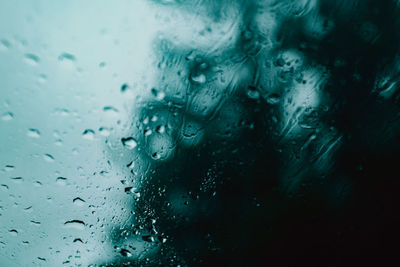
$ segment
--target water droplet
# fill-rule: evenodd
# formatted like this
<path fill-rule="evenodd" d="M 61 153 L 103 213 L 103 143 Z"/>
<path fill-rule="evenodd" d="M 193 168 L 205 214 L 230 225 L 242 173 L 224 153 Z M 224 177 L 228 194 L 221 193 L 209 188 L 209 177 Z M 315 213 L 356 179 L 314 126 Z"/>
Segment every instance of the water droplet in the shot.
<path fill-rule="evenodd" d="M 118 113 L 119 111 L 118 109 L 112 106 L 105 106 L 104 108 L 103 106 L 103 111 L 106 112 L 111 112 Z"/>
<path fill-rule="evenodd" d="M 40 131 L 36 129 L 30 128 L 29 130 L 28 128 L 27 136 L 34 138 L 39 138 L 40 136 Z"/>
<path fill-rule="evenodd" d="M 69 60 L 70 61 L 75 61 L 76 59 L 77 58 L 73 55 L 68 53 L 62 53 L 58 58 L 59 61 Z"/>
<path fill-rule="evenodd" d="M 151 91 L 152 95 L 158 100 L 163 100 L 165 97 L 165 93 L 154 88 L 152 88 Z"/>
<path fill-rule="evenodd" d="M 120 252 L 121 255 L 125 257 L 131 257 L 132 255 L 132 254 L 129 250 L 125 249 L 121 249 Z"/>
<path fill-rule="evenodd" d="M 194 83 L 203 84 L 206 82 L 206 77 L 205 75 L 201 73 L 202 74 L 197 75 L 193 75 L 192 74 L 191 79 Z"/>
<path fill-rule="evenodd" d="M 8 171 L 13 171 L 15 168 L 15 166 L 11 165 L 6 165 L 4 169 L 4 170 L 10 172 Z"/>
<path fill-rule="evenodd" d="M 280 96 L 276 94 L 271 94 L 267 96 L 266 99 L 267 102 L 272 105 L 279 103 L 280 99 Z"/>
<path fill-rule="evenodd" d="M 39 226 L 41 225 L 41 222 L 32 220 L 29 222 L 34 225 Z"/>
<path fill-rule="evenodd" d="M 110 129 L 105 127 L 101 127 L 100 126 L 99 131 L 102 136 L 109 136 L 110 134 Z"/>
<path fill-rule="evenodd" d="M 164 125 L 160 125 L 156 127 L 156 132 L 159 133 L 164 133 L 166 128 Z"/>
<path fill-rule="evenodd" d="M 64 224 L 64 226 L 68 228 L 72 228 L 80 230 L 83 230 L 84 229 L 86 225 L 83 221 L 79 220 L 69 220 L 71 221 L 66 221 Z"/>
<path fill-rule="evenodd" d="M 11 178 L 14 182 L 19 183 L 23 182 L 23 177 L 15 177 Z"/>
<path fill-rule="evenodd" d="M 129 85 L 126 83 L 125 83 L 121 85 L 121 89 L 120 89 L 122 93 L 123 93 L 129 89 Z"/>
<path fill-rule="evenodd" d="M 73 199 L 73 203 L 76 205 L 81 206 L 83 206 L 85 202 L 85 200 L 81 199 L 83 198 L 77 197 Z"/>
<path fill-rule="evenodd" d="M 85 129 L 87 130 L 84 130 L 82 134 L 83 138 L 84 138 L 88 140 L 94 140 L 94 136 L 95 134 L 94 130 L 90 129 Z"/>
<path fill-rule="evenodd" d="M 18 235 L 18 231 L 16 229 L 13 229 L 9 230 L 9 233 L 14 236 L 17 236 Z"/>
<path fill-rule="evenodd" d="M 121 138 L 121 141 L 124 146 L 129 149 L 132 149 L 136 147 L 137 145 L 137 143 L 135 139 L 131 137 L 126 137 L 128 138 Z"/>
<path fill-rule="evenodd" d="M 11 112 L 7 112 L 3 114 L 2 113 L 1 119 L 4 121 L 9 121 L 13 119 L 14 119 L 14 114 Z"/>
<path fill-rule="evenodd" d="M 148 242 L 154 242 L 154 237 L 150 235 L 144 235 L 143 237 L 142 235 L 142 240 Z"/>
<path fill-rule="evenodd" d="M 57 177 L 56 179 L 56 183 L 63 186 L 66 184 L 67 178 L 63 177 Z"/>
<path fill-rule="evenodd" d="M 102 61 L 104 62 L 100 62 L 99 65 L 100 68 L 104 68 L 106 66 L 106 62 Z"/>
<path fill-rule="evenodd" d="M 135 199 L 140 197 L 140 193 L 137 188 L 133 187 L 127 187 L 124 189 L 125 193 L 133 195 L 135 198 Z"/>
<path fill-rule="evenodd" d="M 126 165 L 127 167 L 132 169 L 132 167 L 133 169 L 135 165 L 133 161 L 132 161 Z"/>
<path fill-rule="evenodd" d="M 47 154 L 43 155 L 44 160 L 48 162 L 54 162 L 55 159 L 54 158 L 51 154 Z"/>
<path fill-rule="evenodd" d="M 7 49 L 11 47 L 11 43 L 7 40 L 6 39 L 2 39 L 1 41 L 0 39 L 0 48 L 2 48 Z"/>
<path fill-rule="evenodd" d="M 34 66 L 38 64 L 40 60 L 40 58 L 36 55 L 28 53 L 29 54 L 25 54 L 25 59 L 27 63 Z"/>
<path fill-rule="evenodd" d="M 251 86 L 250 85 L 247 91 L 247 96 L 252 99 L 258 99 L 260 97 L 260 93 L 259 92 L 255 87 Z"/>

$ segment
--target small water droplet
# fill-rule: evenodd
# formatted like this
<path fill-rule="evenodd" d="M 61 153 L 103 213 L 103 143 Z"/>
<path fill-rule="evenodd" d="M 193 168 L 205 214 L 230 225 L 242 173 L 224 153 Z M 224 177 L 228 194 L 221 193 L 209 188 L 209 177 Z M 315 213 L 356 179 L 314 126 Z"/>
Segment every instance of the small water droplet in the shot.
<path fill-rule="evenodd" d="M 260 95 L 259 91 L 254 87 L 252 86 L 250 86 L 247 91 L 247 96 L 252 99 L 259 99 Z"/>
<path fill-rule="evenodd" d="M 66 221 L 64 224 L 64 226 L 68 228 L 72 228 L 80 230 L 83 230 L 84 229 L 86 225 L 83 221 L 79 220 L 69 220 L 71 221 Z"/>
<path fill-rule="evenodd" d="M 13 171 L 15 168 L 15 166 L 11 165 L 6 165 L 4 169 L 4 170 L 10 172 L 8 171 Z"/>
<path fill-rule="evenodd" d="M 9 233 L 14 236 L 17 236 L 18 235 L 18 231 L 16 229 L 13 229 L 9 230 Z"/>
<path fill-rule="evenodd" d="M 29 54 L 25 54 L 25 61 L 29 64 L 34 66 L 38 64 L 40 62 L 40 58 L 37 55 L 28 53 Z"/>
<path fill-rule="evenodd" d="M 83 198 L 77 197 L 73 199 L 73 203 L 76 205 L 81 206 L 83 206 L 85 202 L 85 200 L 81 199 Z"/>
<path fill-rule="evenodd" d="M 136 147 L 137 145 L 137 143 L 135 139 L 131 137 L 126 137 L 128 138 L 121 138 L 121 141 L 124 146 L 129 149 L 132 149 Z"/>
<path fill-rule="evenodd" d="M 15 177 L 11 178 L 14 182 L 19 183 L 23 182 L 23 177 Z"/>
<path fill-rule="evenodd" d="M 101 127 L 100 126 L 99 131 L 102 136 L 109 136 L 110 134 L 111 129 L 105 127 Z"/>
<path fill-rule="evenodd" d="M 39 226 L 41 225 L 41 222 L 32 220 L 29 222 L 34 225 Z"/>
<path fill-rule="evenodd" d="M 105 106 L 104 108 L 103 106 L 103 111 L 106 112 L 111 112 L 118 113 L 119 111 L 118 109 L 112 106 Z"/>
<path fill-rule="evenodd" d="M 11 43 L 7 40 L 5 39 L 1 39 L 0 42 L 0 48 L 9 49 L 11 47 Z"/>
<path fill-rule="evenodd" d="M 44 160 L 48 162 L 54 162 L 55 159 L 54 158 L 51 154 L 47 154 L 43 155 Z"/>
<path fill-rule="evenodd" d="M 280 102 L 280 96 L 276 94 L 271 94 L 267 96 L 266 99 L 266 100 L 269 104 L 274 105 Z"/>
<path fill-rule="evenodd" d="M 131 257 L 132 255 L 132 254 L 129 250 L 125 249 L 121 249 L 120 252 L 121 255 L 125 257 Z"/>
<path fill-rule="evenodd" d="M 148 242 L 154 242 L 154 237 L 150 235 L 144 235 L 143 237 L 142 235 L 142 240 Z"/>
<path fill-rule="evenodd" d="M 58 58 L 59 61 L 69 60 L 70 61 L 75 61 L 76 59 L 77 58 L 73 55 L 69 53 L 62 53 Z"/>
<path fill-rule="evenodd" d="M 2 114 L 1 119 L 4 121 L 9 121 L 13 119 L 14 119 L 14 114 L 11 112 L 7 112 Z"/>
<path fill-rule="evenodd" d="M 63 186 L 66 184 L 67 178 L 63 177 L 57 177 L 56 179 L 56 183 Z"/>
<path fill-rule="evenodd" d="M 165 93 L 154 88 L 152 88 L 151 91 L 152 95 L 158 100 L 163 100 L 165 97 Z"/>
<path fill-rule="evenodd" d="M 121 89 L 120 89 L 122 93 L 123 93 L 129 89 L 129 85 L 126 83 L 125 83 L 121 85 Z"/>
<path fill-rule="evenodd" d="M 28 128 L 27 136 L 34 138 L 39 138 L 40 136 L 40 131 L 38 129 L 30 128 L 29 130 Z"/>
<path fill-rule="evenodd" d="M 90 129 L 85 129 L 87 130 L 84 130 L 82 134 L 83 138 L 84 138 L 88 140 L 94 140 L 94 136 L 95 134 L 94 130 Z"/>
<path fill-rule="evenodd" d="M 204 84 L 206 81 L 206 77 L 205 75 L 201 73 L 202 74 L 196 75 L 192 75 L 191 78 L 192 81 L 199 84 Z"/>
<path fill-rule="evenodd" d="M 104 62 L 100 62 L 99 65 L 100 68 L 104 68 L 106 66 L 106 62 L 102 61 Z"/>
<path fill-rule="evenodd" d="M 78 242 L 83 243 L 82 239 L 80 238 L 76 238 L 73 240 L 73 244 L 74 243 Z"/>

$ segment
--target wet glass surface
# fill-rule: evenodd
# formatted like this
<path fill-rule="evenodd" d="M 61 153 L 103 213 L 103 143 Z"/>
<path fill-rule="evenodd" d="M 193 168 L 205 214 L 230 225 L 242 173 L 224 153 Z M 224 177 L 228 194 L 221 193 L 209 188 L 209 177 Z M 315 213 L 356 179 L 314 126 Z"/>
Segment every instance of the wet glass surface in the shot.
<path fill-rule="evenodd" d="M 400 121 L 399 92 L 400 3 L 396 1 L 264 0 L 217 0 L 57 1 L 0 1 L 0 266 L 305 266 L 341 266 L 390 262 L 394 259 L 399 219 L 397 201 Z"/>

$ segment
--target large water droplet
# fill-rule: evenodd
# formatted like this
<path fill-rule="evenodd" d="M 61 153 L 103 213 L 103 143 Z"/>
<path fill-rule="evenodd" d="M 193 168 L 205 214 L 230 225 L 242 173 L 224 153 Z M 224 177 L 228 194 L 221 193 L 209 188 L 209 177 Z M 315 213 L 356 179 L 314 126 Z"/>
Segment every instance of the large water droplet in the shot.
<path fill-rule="evenodd" d="M 135 139 L 131 137 L 126 137 L 128 138 L 121 138 L 121 141 L 124 146 L 129 149 L 132 149 L 136 147 L 137 145 L 137 143 Z"/>
<path fill-rule="evenodd" d="M 80 230 L 83 230 L 84 229 L 86 225 L 83 221 L 79 220 L 69 220 L 71 221 L 66 221 L 64 224 L 64 226 L 68 228 L 72 228 Z"/>

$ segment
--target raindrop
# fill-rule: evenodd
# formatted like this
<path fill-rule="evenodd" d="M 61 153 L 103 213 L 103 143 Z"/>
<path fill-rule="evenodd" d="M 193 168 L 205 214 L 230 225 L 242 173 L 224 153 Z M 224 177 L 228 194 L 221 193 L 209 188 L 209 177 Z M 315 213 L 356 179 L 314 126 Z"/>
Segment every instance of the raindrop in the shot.
<path fill-rule="evenodd" d="M 14 177 L 12 178 L 11 178 L 14 182 L 19 183 L 21 183 L 23 181 L 23 177 Z"/>
<path fill-rule="evenodd" d="M 280 96 L 276 94 L 269 94 L 271 95 L 267 96 L 266 100 L 269 104 L 273 105 L 278 103 L 280 100 Z"/>
<path fill-rule="evenodd" d="M 104 68 L 106 66 L 106 62 L 100 62 L 99 65 L 100 68 Z"/>
<path fill-rule="evenodd" d="M 66 184 L 67 178 L 63 177 L 57 177 L 56 179 L 56 183 L 63 186 Z"/>
<path fill-rule="evenodd" d="M 83 198 L 77 197 L 73 199 L 73 203 L 76 205 L 81 206 L 83 206 L 85 202 L 85 200 L 81 199 Z"/>
<path fill-rule="evenodd" d="M 14 236 L 17 236 L 18 235 L 18 231 L 16 229 L 13 229 L 9 230 L 9 233 Z"/>
<path fill-rule="evenodd" d="M 54 158 L 51 154 L 47 154 L 43 155 L 44 160 L 48 162 L 54 162 L 55 159 Z"/>
<path fill-rule="evenodd" d="M 94 138 L 95 133 L 94 130 L 90 129 L 85 129 L 87 130 L 84 130 L 82 134 L 83 138 L 87 139 L 88 140 L 93 140 Z"/>
<path fill-rule="evenodd" d="M 32 220 L 29 222 L 34 225 L 39 226 L 41 225 L 41 222 Z"/>
<path fill-rule="evenodd" d="M 38 64 L 40 60 L 40 59 L 37 55 L 31 54 L 25 54 L 25 59 L 28 64 L 33 65 L 33 66 Z"/>
<path fill-rule="evenodd" d="M 79 220 L 69 220 L 71 221 L 66 221 L 64 224 L 64 226 L 68 228 L 72 228 L 80 230 L 83 230 L 85 226 L 85 223 L 83 221 Z"/>
<path fill-rule="evenodd" d="M 117 113 L 119 112 L 118 109 L 112 106 L 105 106 L 104 108 L 103 106 L 103 111 L 106 112 L 113 112 Z"/>
<path fill-rule="evenodd" d="M 256 88 L 252 86 L 249 86 L 248 90 L 247 91 L 247 96 L 252 99 L 258 99 L 260 96 L 260 94 Z"/>
<path fill-rule="evenodd" d="M 14 114 L 11 112 L 7 112 L 3 114 L 2 113 L 1 119 L 4 121 L 9 121 L 13 119 L 14 118 Z"/>
<path fill-rule="evenodd" d="M 123 93 L 129 89 L 129 85 L 125 83 L 121 85 L 121 89 L 120 89 L 122 93 Z"/>
<path fill-rule="evenodd" d="M 27 136 L 34 138 L 39 138 L 40 136 L 40 131 L 36 129 L 30 128 L 29 130 L 28 128 Z"/>
<path fill-rule="evenodd" d="M 133 149 L 134 148 L 137 146 L 137 143 L 135 139 L 131 137 L 126 137 L 128 138 L 121 138 L 121 141 L 123 145 L 124 146 L 129 149 Z"/>
<path fill-rule="evenodd" d="M 132 254 L 129 250 L 125 249 L 121 249 L 120 252 L 121 255 L 125 257 L 131 257 L 132 255 Z"/>
<path fill-rule="evenodd" d="M 154 97 L 156 97 L 157 100 L 163 100 L 165 96 L 165 93 L 154 88 L 153 89 L 152 87 L 151 92 Z"/>
<path fill-rule="evenodd" d="M 139 198 L 140 196 L 140 192 L 136 189 L 138 188 L 132 187 L 127 187 L 124 189 L 125 193 L 129 194 L 134 195 L 135 198 Z"/>
<path fill-rule="evenodd" d="M 5 39 L 4 39 L 0 40 L 0 42 L 1 46 L 0 47 L 4 47 L 6 49 L 10 48 L 11 47 L 11 43 L 7 40 Z"/>
<path fill-rule="evenodd" d="M 160 126 L 157 126 L 155 131 L 158 133 L 164 133 L 165 132 L 165 128 L 167 128 L 163 125 L 158 125 Z"/>
<path fill-rule="evenodd" d="M 15 169 L 15 166 L 11 165 L 6 165 L 4 169 L 6 170 L 4 171 L 11 171 Z"/>
<path fill-rule="evenodd" d="M 150 235 L 144 235 L 143 237 L 142 235 L 142 240 L 148 242 L 154 242 L 154 237 Z"/>
<path fill-rule="evenodd" d="M 58 58 L 59 61 L 69 60 L 70 61 L 75 61 L 76 59 L 74 55 L 68 53 L 65 53 L 61 54 Z"/>
<path fill-rule="evenodd" d="M 100 126 L 99 131 L 102 136 L 109 136 L 110 134 L 110 129 L 105 127 L 101 127 Z"/>
<path fill-rule="evenodd" d="M 204 74 L 200 74 L 196 76 L 191 76 L 191 80 L 195 83 L 202 84 L 206 82 L 206 76 Z"/>

